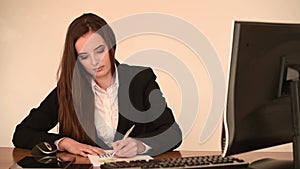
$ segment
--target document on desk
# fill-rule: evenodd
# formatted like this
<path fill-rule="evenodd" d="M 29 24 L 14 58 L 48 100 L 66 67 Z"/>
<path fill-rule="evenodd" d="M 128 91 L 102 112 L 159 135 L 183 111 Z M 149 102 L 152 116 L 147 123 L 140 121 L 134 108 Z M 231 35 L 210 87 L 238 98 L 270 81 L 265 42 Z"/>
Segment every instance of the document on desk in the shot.
<path fill-rule="evenodd" d="M 142 160 L 147 160 L 154 159 L 151 156 L 147 155 L 138 155 L 134 157 L 128 158 L 122 158 L 113 156 L 109 157 L 102 157 L 90 155 L 88 155 L 88 157 L 90 161 L 93 165 L 94 167 L 98 167 L 106 162 L 112 162 L 121 161 L 125 161 Z"/>

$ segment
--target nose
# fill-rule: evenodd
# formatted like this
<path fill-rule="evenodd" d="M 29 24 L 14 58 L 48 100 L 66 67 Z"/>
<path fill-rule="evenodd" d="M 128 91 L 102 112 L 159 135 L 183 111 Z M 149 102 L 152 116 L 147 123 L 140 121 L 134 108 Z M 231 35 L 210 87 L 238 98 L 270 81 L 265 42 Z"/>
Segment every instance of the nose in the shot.
<path fill-rule="evenodd" d="M 91 58 L 91 63 L 93 66 L 97 66 L 99 64 L 99 60 L 96 56 L 95 58 L 95 55 L 93 55 L 89 58 Z"/>

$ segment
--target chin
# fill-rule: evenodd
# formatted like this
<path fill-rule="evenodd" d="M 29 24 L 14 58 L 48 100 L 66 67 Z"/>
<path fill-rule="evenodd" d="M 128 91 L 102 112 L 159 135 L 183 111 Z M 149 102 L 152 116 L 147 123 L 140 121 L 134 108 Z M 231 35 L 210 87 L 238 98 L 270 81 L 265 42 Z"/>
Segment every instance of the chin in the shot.
<path fill-rule="evenodd" d="M 103 70 L 101 71 L 96 73 L 96 78 L 102 78 L 107 76 L 110 72 L 108 71 Z"/>

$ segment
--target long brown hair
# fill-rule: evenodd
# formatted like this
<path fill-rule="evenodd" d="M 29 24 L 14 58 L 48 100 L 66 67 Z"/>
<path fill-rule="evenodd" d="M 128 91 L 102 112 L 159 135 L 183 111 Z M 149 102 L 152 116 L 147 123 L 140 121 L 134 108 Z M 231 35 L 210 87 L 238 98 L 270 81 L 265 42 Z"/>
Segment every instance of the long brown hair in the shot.
<path fill-rule="evenodd" d="M 62 58 L 58 72 L 58 83 L 57 87 L 59 107 L 58 118 L 59 126 L 59 131 L 62 136 L 69 137 L 81 142 L 95 145 L 94 137 L 95 135 L 92 125 L 94 125 L 94 99 L 90 83 L 91 79 L 83 67 L 77 60 L 77 53 L 75 46 L 76 41 L 82 36 L 89 32 L 96 32 L 100 34 L 105 41 L 109 49 L 109 55 L 113 74 L 114 72 L 116 42 L 114 33 L 104 19 L 94 14 L 88 13 L 89 14 L 84 14 L 74 20 L 69 27 L 66 36 L 64 49 Z"/>

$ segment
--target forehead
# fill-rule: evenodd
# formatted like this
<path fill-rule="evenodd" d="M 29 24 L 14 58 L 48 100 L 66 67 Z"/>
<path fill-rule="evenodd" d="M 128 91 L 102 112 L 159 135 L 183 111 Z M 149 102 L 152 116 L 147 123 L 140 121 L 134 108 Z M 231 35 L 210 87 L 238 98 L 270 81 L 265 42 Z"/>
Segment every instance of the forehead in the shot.
<path fill-rule="evenodd" d="M 88 32 L 88 33 L 82 36 L 76 41 L 75 46 L 76 49 L 78 53 L 81 52 L 87 52 L 92 51 L 97 47 L 100 45 L 102 45 L 106 46 L 106 43 L 100 34 L 93 32 Z"/>

